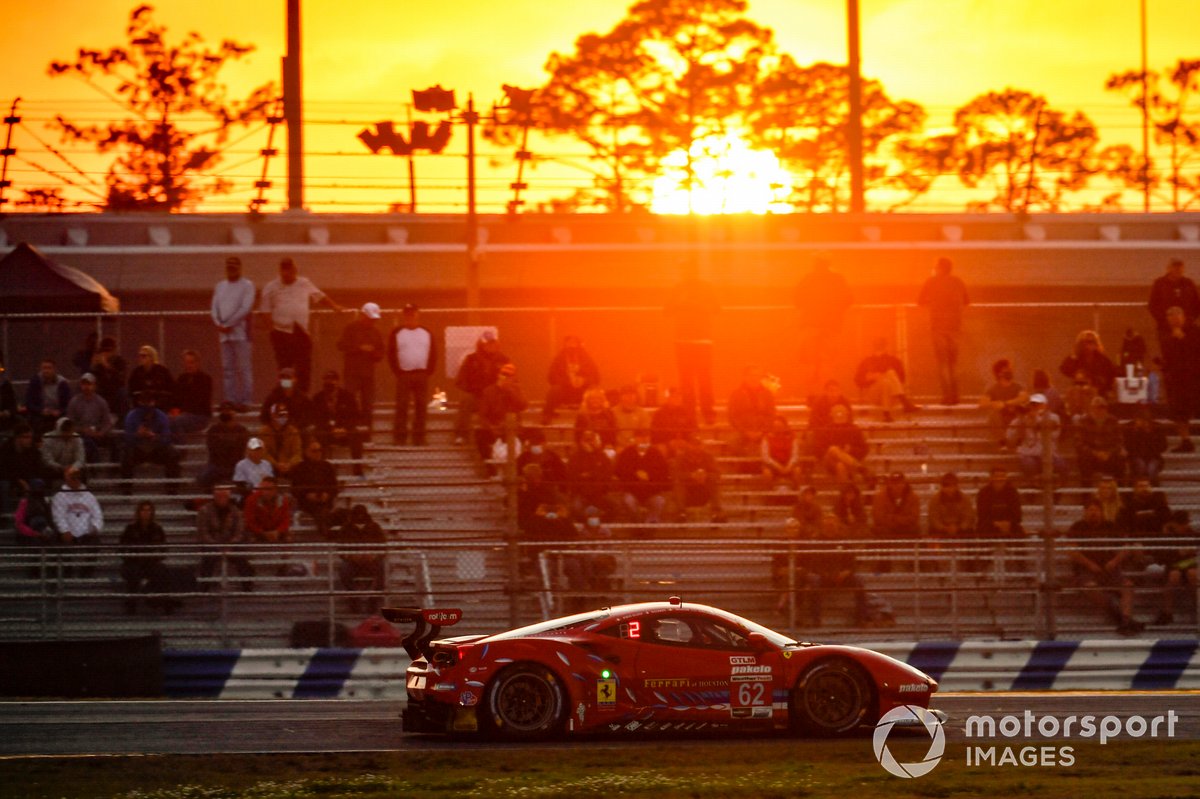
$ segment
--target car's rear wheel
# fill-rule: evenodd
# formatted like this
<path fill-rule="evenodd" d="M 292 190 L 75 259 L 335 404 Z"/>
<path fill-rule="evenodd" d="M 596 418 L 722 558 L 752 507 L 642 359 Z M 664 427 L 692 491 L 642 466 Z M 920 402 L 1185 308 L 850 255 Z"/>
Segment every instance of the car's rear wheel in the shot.
<path fill-rule="evenodd" d="M 500 737 L 515 740 L 530 740 L 546 737 L 561 728 L 566 714 L 566 700 L 564 691 L 557 677 L 547 668 L 533 664 L 515 664 L 502 671 L 489 686 L 486 704 L 490 729 Z"/>
<path fill-rule="evenodd" d="M 828 736 L 843 735 L 870 721 L 874 700 L 874 691 L 869 677 L 858 664 L 842 657 L 817 662 L 801 675 L 793 692 L 791 704 L 793 726 L 802 733 Z"/>

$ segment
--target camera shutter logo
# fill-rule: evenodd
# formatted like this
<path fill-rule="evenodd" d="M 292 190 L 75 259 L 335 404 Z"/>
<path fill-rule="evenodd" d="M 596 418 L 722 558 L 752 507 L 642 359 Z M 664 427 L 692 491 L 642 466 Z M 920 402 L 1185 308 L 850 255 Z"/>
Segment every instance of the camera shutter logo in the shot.
<path fill-rule="evenodd" d="M 882 716 L 876 726 L 873 736 L 873 747 L 876 758 L 886 771 L 901 778 L 914 778 L 923 776 L 933 770 L 941 760 L 945 749 L 945 733 L 941 724 L 935 715 L 924 708 L 912 705 L 904 705 L 892 709 Z M 930 746 L 923 760 L 913 763 L 899 763 L 887 747 L 887 739 L 893 728 L 899 721 L 904 726 L 922 725 L 931 738 Z"/>

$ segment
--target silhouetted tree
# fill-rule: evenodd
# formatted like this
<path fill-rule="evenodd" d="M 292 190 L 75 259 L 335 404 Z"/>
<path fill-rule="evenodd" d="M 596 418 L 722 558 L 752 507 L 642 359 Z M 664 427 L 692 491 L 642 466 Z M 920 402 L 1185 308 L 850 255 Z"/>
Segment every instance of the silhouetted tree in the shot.
<path fill-rule="evenodd" d="M 978 96 L 957 110 L 954 118 L 956 130 L 951 155 L 961 182 L 969 187 L 993 187 L 994 196 L 970 206 L 974 211 L 996 208 L 1019 213 L 1061 210 L 1066 193 L 1082 189 L 1096 170 L 1094 149 L 1097 142 L 1096 130 L 1088 118 L 1079 111 L 1072 115 L 1050 108 L 1045 97 L 1010 88 Z"/>
<path fill-rule="evenodd" d="M 190 33 L 179 43 L 166 42 L 166 28 L 154 21 L 152 6 L 140 5 L 132 11 L 127 31 L 128 44 L 103 51 L 80 48 L 74 62 L 51 62 L 49 75 L 75 75 L 120 105 L 133 117 L 104 125 L 80 125 L 58 115 L 55 123 L 67 140 L 91 143 L 102 153 L 118 153 L 106 176 L 108 209 L 174 211 L 196 204 L 203 196 L 229 191 L 230 182 L 204 173 L 216 167 L 232 127 L 264 118 L 277 93 L 272 83 L 258 87 L 242 102 L 229 101 L 218 75 L 226 63 L 241 59 L 255 48 L 227 40 L 215 49 L 209 48 L 198 34 Z"/>
<path fill-rule="evenodd" d="M 1168 174 L 1165 179 L 1171 190 L 1169 201 L 1175 211 L 1188 210 L 1200 203 L 1200 169 L 1195 168 L 1200 159 L 1200 116 L 1193 112 L 1189 117 L 1189 105 L 1200 91 L 1200 60 L 1180 59 L 1170 72 L 1148 71 L 1145 75 L 1147 86 L 1147 108 L 1155 143 L 1168 149 Z M 1142 109 L 1142 72 L 1138 70 L 1115 74 L 1109 77 L 1105 85 L 1106 89 L 1129 95 L 1135 108 Z M 1161 185 L 1151 165 L 1151 188 Z"/>
<path fill-rule="evenodd" d="M 24 210 L 32 212 L 59 213 L 64 212 L 68 205 L 68 200 L 63 196 L 61 187 L 53 187 L 51 188 L 35 188 L 24 190 L 23 197 L 15 201 L 15 205 L 20 207 Z"/>

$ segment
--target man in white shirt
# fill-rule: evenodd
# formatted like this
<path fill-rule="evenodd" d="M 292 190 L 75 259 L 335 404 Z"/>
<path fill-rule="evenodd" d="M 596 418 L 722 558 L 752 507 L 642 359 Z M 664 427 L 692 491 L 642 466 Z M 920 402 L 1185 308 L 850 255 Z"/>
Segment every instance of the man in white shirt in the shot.
<path fill-rule="evenodd" d="M 278 277 L 263 288 L 260 310 L 269 314 L 270 336 L 278 370 L 291 367 L 296 370 L 300 390 L 307 395 L 310 385 L 312 345 L 309 329 L 310 308 L 313 303 L 322 304 L 340 312 L 343 308 L 328 297 L 307 278 L 298 276 L 296 266 L 290 257 L 281 260 Z"/>
<path fill-rule="evenodd" d="M 260 438 L 255 437 L 249 439 L 246 446 L 245 457 L 236 464 L 233 475 L 233 482 L 242 496 L 247 495 L 256 488 L 264 477 L 274 476 L 274 468 L 267 458 L 264 443 Z"/>
<path fill-rule="evenodd" d="M 428 380 L 435 368 L 437 356 L 436 340 L 429 329 L 419 325 L 419 310 L 414 304 L 406 304 L 403 309 L 401 324 L 392 330 L 388 339 L 388 363 L 396 378 L 396 403 L 393 442 L 404 445 L 408 440 L 407 417 L 410 398 L 413 406 L 412 444 L 423 447 L 426 443 L 426 413 L 429 400 Z"/>
<path fill-rule="evenodd" d="M 79 468 L 70 467 L 65 471 L 63 488 L 51 498 L 50 508 L 55 528 L 59 533 L 61 543 L 86 547 L 86 551 L 94 552 L 95 547 L 99 544 L 104 522 L 102 510 L 96 498 L 82 483 Z M 82 577 L 90 577 L 95 567 L 95 555 L 81 557 L 79 572 Z M 68 565 L 68 572 L 73 569 Z"/>
<path fill-rule="evenodd" d="M 242 276 L 242 264 L 238 256 L 230 256 L 225 261 L 226 279 L 217 284 L 212 297 L 211 316 L 218 331 L 223 370 L 223 383 L 224 399 L 234 404 L 242 412 L 249 406 L 253 392 L 252 365 L 252 347 L 250 333 L 250 321 L 255 299 L 255 285 Z"/>

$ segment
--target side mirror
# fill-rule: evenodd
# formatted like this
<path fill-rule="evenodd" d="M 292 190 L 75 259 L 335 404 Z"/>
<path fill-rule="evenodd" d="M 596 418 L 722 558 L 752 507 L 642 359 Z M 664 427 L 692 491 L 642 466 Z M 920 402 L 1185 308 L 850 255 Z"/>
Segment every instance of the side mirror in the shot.
<path fill-rule="evenodd" d="M 759 632 L 750 632 L 748 635 L 748 641 L 752 649 L 757 653 L 767 652 L 773 649 L 769 639 L 763 634 Z"/>

